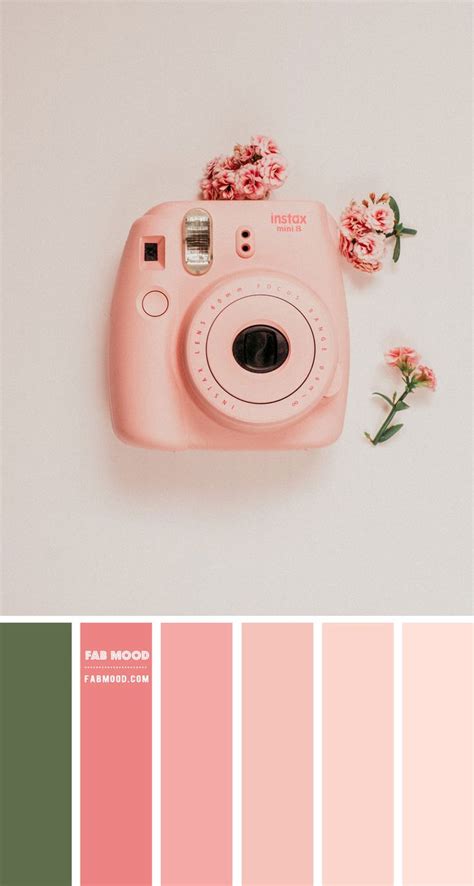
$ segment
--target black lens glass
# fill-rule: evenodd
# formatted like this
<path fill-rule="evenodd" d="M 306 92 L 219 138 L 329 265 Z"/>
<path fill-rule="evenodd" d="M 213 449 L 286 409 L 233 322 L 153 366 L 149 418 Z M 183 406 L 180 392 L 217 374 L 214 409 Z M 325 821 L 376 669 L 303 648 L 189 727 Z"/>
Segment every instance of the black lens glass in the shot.
<path fill-rule="evenodd" d="M 254 325 L 242 330 L 236 337 L 233 343 L 233 355 L 238 364 L 250 372 L 263 373 L 273 371 L 282 365 L 288 357 L 289 349 L 288 341 L 280 331 L 270 326 L 262 325 Z"/>

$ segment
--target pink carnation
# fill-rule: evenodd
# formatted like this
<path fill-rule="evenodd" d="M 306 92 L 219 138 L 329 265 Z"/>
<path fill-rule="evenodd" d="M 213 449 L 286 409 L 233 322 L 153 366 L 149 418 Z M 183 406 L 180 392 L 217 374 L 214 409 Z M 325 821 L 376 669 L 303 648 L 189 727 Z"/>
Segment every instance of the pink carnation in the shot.
<path fill-rule="evenodd" d="M 266 184 L 271 188 L 278 188 L 283 185 L 287 177 L 287 164 L 286 159 L 279 154 L 272 153 L 264 157 L 258 164 L 263 178 Z"/>
<path fill-rule="evenodd" d="M 216 199 L 228 199 L 228 192 L 226 189 L 229 184 L 224 175 L 225 172 L 234 168 L 229 157 L 225 155 L 218 155 L 208 162 L 205 169 L 205 173 L 200 183 L 203 199 L 209 200 Z"/>
<path fill-rule="evenodd" d="M 201 180 L 200 184 L 203 200 L 209 200 L 218 199 L 218 193 L 213 181 L 212 178 L 205 177 Z"/>
<path fill-rule="evenodd" d="M 240 167 L 241 163 L 237 156 L 235 155 L 224 156 L 221 166 L 225 169 L 234 170 L 238 169 Z"/>
<path fill-rule="evenodd" d="M 211 178 L 214 172 L 215 168 L 221 164 L 221 156 L 216 156 L 207 163 L 205 168 L 204 173 L 205 178 Z"/>
<path fill-rule="evenodd" d="M 340 251 L 349 262 L 356 268 L 367 273 L 372 273 L 381 269 L 385 248 L 385 239 L 384 235 L 372 231 L 368 231 L 355 240 L 350 240 L 340 233 Z"/>
<path fill-rule="evenodd" d="M 436 376 L 434 372 L 429 366 L 419 365 L 416 373 L 414 379 L 417 385 L 423 386 L 427 387 L 433 391 L 435 391 L 437 386 L 437 380 Z"/>
<path fill-rule="evenodd" d="M 245 145 L 237 144 L 234 148 L 234 157 L 239 165 L 242 165 L 251 161 L 254 156 L 255 152 L 254 146 L 251 144 Z"/>
<path fill-rule="evenodd" d="M 279 154 L 279 149 L 276 143 L 270 138 L 263 135 L 258 135 L 251 138 L 251 144 L 254 149 L 256 148 L 258 152 L 263 155 L 272 154 Z"/>
<path fill-rule="evenodd" d="M 370 226 L 367 219 L 367 209 L 364 205 L 353 200 L 345 209 L 341 215 L 340 222 L 340 230 L 344 237 L 350 240 L 360 237 L 371 230 Z"/>
<path fill-rule="evenodd" d="M 384 236 L 375 232 L 370 232 L 365 234 L 356 240 L 353 246 L 354 264 L 364 270 L 371 272 L 380 269 L 385 250 L 385 240 Z"/>
<path fill-rule="evenodd" d="M 416 351 L 409 347 L 400 347 L 389 350 L 385 355 L 385 359 L 388 365 L 400 368 L 401 370 L 410 372 L 414 370 L 416 367 L 420 358 Z"/>
<path fill-rule="evenodd" d="M 232 155 L 217 155 L 207 164 L 201 183 L 202 198 L 206 200 L 223 199 L 248 199 L 253 200 L 267 198 L 271 191 L 281 186 L 287 178 L 287 161 L 280 155 L 276 143 L 268 137 L 259 134 L 248 144 L 236 144 Z"/>
<path fill-rule="evenodd" d="M 235 199 L 237 189 L 236 174 L 233 170 L 224 168 L 215 171 L 213 182 L 214 188 L 218 195 L 216 199 Z"/>
<path fill-rule="evenodd" d="M 339 248 L 341 253 L 345 258 L 349 260 L 352 253 L 353 242 L 341 233 L 339 235 Z"/>
<path fill-rule="evenodd" d="M 390 195 L 384 192 L 378 199 L 375 193 L 371 193 L 368 197 L 359 202 L 354 200 L 342 211 L 339 224 L 340 238 L 340 250 L 344 257 L 360 270 L 370 273 L 381 269 L 385 249 L 385 235 L 393 232 L 395 227 L 395 215 L 389 203 Z"/>
<path fill-rule="evenodd" d="M 252 164 L 240 168 L 236 174 L 236 186 L 239 199 L 250 199 L 252 200 L 261 199 L 266 196 L 268 188 L 266 185 L 260 169 L 257 164 Z"/>
<path fill-rule="evenodd" d="M 395 224 L 395 216 L 393 211 L 389 204 L 383 201 L 383 202 L 369 204 L 366 213 L 367 222 L 371 229 L 383 233 L 390 233 L 393 231 Z"/>

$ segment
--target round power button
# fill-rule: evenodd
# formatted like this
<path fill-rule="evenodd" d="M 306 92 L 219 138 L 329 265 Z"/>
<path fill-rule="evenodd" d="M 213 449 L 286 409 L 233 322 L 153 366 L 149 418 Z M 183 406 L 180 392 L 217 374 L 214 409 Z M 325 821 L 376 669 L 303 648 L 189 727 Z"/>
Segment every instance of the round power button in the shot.
<path fill-rule="evenodd" d="M 169 306 L 169 302 L 167 297 L 162 291 L 151 291 L 146 293 L 142 300 L 142 307 L 146 314 L 153 317 L 157 317 L 163 315 L 167 310 Z"/>

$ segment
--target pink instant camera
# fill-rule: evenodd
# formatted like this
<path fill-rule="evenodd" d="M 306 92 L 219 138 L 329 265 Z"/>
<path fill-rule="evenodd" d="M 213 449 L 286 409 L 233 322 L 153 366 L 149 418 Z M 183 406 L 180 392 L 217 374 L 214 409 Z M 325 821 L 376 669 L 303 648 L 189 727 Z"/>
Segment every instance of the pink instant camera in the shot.
<path fill-rule="evenodd" d="M 323 446 L 334 442 L 342 430 L 348 386 L 349 352 L 348 322 L 338 253 L 336 225 L 322 204 L 314 202 L 169 202 L 156 206 L 133 224 L 122 256 L 112 305 L 110 351 L 110 385 L 113 426 L 120 439 L 135 445 L 166 450 L 197 449 L 296 449 Z"/>

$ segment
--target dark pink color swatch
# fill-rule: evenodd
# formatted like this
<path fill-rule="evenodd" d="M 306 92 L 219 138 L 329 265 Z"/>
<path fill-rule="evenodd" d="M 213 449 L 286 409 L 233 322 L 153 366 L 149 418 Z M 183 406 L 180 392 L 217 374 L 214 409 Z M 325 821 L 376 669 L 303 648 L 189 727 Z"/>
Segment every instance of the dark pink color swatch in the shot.
<path fill-rule="evenodd" d="M 323 883 L 356 886 L 385 886 L 393 883 L 393 626 L 389 624 L 325 624 L 323 628 Z"/>
<path fill-rule="evenodd" d="M 232 882 L 232 626 L 228 624 L 181 624 L 163 624 L 161 637 L 162 671 L 161 734 L 162 824 L 162 886 L 229 886 Z"/>
<path fill-rule="evenodd" d="M 472 624 L 405 624 L 403 630 L 404 695 L 403 700 L 403 756 L 404 764 L 403 787 L 404 809 L 403 839 L 404 853 L 404 882 L 413 886 L 465 886 L 474 882 L 473 829 L 473 715 L 474 633 Z"/>
<path fill-rule="evenodd" d="M 276 624 L 247 624 L 243 626 L 242 660 L 243 664 L 242 697 L 243 709 L 243 886 L 310 886 L 313 881 L 313 630 L 310 624 Z"/>
<path fill-rule="evenodd" d="M 152 810 L 151 779 L 152 769 L 151 624 L 81 624 L 81 886 L 152 886 Z M 126 657 L 128 651 L 146 653 L 142 659 L 131 660 Z M 112 660 L 111 651 L 125 651 L 125 660 Z M 86 654 L 95 651 L 107 655 L 97 659 Z"/>

